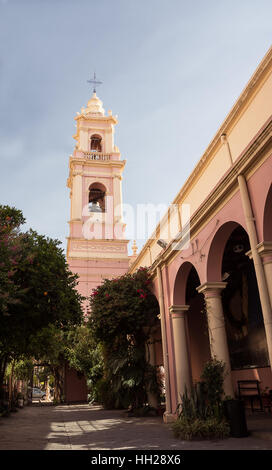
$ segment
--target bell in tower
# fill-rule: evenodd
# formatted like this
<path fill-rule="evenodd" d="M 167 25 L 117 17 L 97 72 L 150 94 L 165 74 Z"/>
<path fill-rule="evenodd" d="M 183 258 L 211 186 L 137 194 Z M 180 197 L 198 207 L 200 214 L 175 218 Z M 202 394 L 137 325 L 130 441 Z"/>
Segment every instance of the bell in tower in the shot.
<path fill-rule="evenodd" d="M 90 186 L 89 191 L 89 201 L 88 208 L 89 212 L 105 212 L 105 188 L 102 184 L 98 183 L 95 183 Z"/>
<path fill-rule="evenodd" d="M 89 212 L 97 212 L 101 213 L 102 211 L 101 207 L 100 206 L 98 201 L 92 201 L 91 203 L 90 201 L 88 208 L 89 208 Z"/>

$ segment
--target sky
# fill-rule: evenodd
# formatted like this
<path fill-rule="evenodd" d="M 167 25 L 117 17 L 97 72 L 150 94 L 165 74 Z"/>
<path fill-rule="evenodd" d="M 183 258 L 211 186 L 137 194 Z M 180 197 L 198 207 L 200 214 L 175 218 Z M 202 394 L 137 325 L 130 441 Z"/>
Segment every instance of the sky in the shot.
<path fill-rule="evenodd" d="M 0 204 L 8 204 L 22 210 L 27 222 L 25 229 L 31 227 L 40 233 L 60 240 L 65 251 L 70 208 L 69 189 L 65 186 L 69 172 L 68 159 L 74 148 L 75 116 L 91 97 L 92 90 L 87 81 L 94 73 L 104 83 L 96 90 L 105 110 L 111 109 L 118 117 L 115 138 L 123 159 L 127 160 L 123 176 L 123 201 L 136 209 L 137 203 L 170 204 L 190 174 L 263 57 L 272 44 L 272 0 L 41 0 L 0 0 Z M 144 240 L 138 242 L 139 249 Z"/>

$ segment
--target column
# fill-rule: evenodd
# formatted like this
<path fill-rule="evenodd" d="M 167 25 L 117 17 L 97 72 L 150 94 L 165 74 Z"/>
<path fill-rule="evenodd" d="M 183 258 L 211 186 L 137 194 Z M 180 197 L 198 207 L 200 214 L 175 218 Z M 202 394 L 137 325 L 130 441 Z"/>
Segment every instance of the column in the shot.
<path fill-rule="evenodd" d="M 82 212 L 82 173 L 80 172 L 75 172 L 73 175 L 72 193 L 71 208 L 71 214 L 72 220 L 81 220 Z"/>
<path fill-rule="evenodd" d="M 190 393 L 192 385 L 191 372 L 191 368 L 188 344 L 188 340 L 186 330 L 186 313 L 189 308 L 189 305 L 172 305 L 169 309 L 172 318 L 173 334 L 174 343 L 175 363 L 177 390 L 178 403 L 181 403 L 181 398 L 187 388 L 187 392 Z"/>
<path fill-rule="evenodd" d="M 245 177 L 243 174 L 238 175 L 238 180 L 242 203 L 250 245 L 252 257 L 254 265 L 257 282 L 259 293 L 263 316 L 268 349 L 268 353 L 271 367 L 272 367 L 272 309 L 267 279 L 265 273 L 265 268 L 263 264 L 257 247 L 258 243 L 255 221 L 250 198 Z"/>
<path fill-rule="evenodd" d="M 111 125 L 110 128 L 106 129 L 105 132 L 105 141 L 104 152 L 107 153 L 112 153 L 113 151 L 114 145 L 113 138 L 114 132 L 115 130 L 113 125 Z"/>
<path fill-rule="evenodd" d="M 123 176 L 117 174 L 113 175 L 113 186 L 114 206 L 114 222 L 122 222 L 122 206 L 121 181 L 122 177 Z"/>
<path fill-rule="evenodd" d="M 258 245 L 257 246 L 257 250 L 262 259 L 268 289 L 271 306 L 272 308 L 272 242 L 263 242 Z"/>
<path fill-rule="evenodd" d="M 154 338 L 152 332 L 151 332 L 149 340 L 147 344 L 146 345 L 146 359 L 148 363 L 152 366 L 156 366 L 156 360 Z M 147 393 L 148 397 L 148 402 L 151 407 L 157 409 L 159 404 L 157 394 L 149 390 Z"/>
<path fill-rule="evenodd" d="M 221 291 L 226 287 L 227 283 L 223 282 L 206 282 L 197 288 L 197 291 L 204 294 L 205 299 L 209 333 L 211 357 L 224 362 L 226 366 L 226 375 L 224 381 L 224 389 L 225 395 L 233 397 L 234 396 L 231 375 L 231 369 L 225 324 L 222 302 L 221 295 Z"/>
<path fill-rule="evenodd" d="M 158 317 L 160 321 L 161 325 L 162 346 L 163 354 L 163 360 L 165 379 L 165 398 L 166 410 L 164 414 L 163 418 L 166 423 L 173 421 L 173 416 L 171 412 L 171 400 L 170 385 L 169 374 L 168 351 L 167 339 L 166 330 L 165 317 L 164 296 L 161 270 L 161 269 L 159 266 L 156 269 L 158 281 L 159 301 L 160 313 Z"/>
<path fill-rule="evenodd" d="M 90 142 L 88 142 L 88 130 L 84 128 L 80 128 L 79 131 L 79 150 L 81 151 L 85 151 L 90 152 Z"/>

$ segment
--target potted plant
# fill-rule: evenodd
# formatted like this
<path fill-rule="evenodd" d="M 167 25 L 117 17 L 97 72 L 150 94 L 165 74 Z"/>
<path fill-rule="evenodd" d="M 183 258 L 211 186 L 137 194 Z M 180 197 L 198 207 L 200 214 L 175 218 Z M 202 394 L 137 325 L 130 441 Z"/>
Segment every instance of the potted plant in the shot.
<path fill-rule="evenodd" d="M 18 406 L 19 408 L 23 408 L 24 404 L 24 397 L 22 393 L 20 391 L 17 395 L 17 400 Z"/>

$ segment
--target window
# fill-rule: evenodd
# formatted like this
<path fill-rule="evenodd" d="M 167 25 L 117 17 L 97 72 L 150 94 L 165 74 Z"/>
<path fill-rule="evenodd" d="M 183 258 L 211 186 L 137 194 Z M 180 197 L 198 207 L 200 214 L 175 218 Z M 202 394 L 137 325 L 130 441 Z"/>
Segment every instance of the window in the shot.
<path fill-rule="evenodd" d="M 93 183 L 89 188 L 89 209 L 92 213 L 92 207 L 94 212 L 96 212 L 97 210 L 95 209 L 98 205 L 102 212 L 105 212 L 105 200 L 106 188 L 100 183 Z"/>
<path fill-rule="evenodd" d="M 102 152 L 102 147 L 101 142 L 102 144 L 102 138 L 98 135 L 95 134 L 91 136 L 91 144 L 90 149 L 91 151 Z"/>

